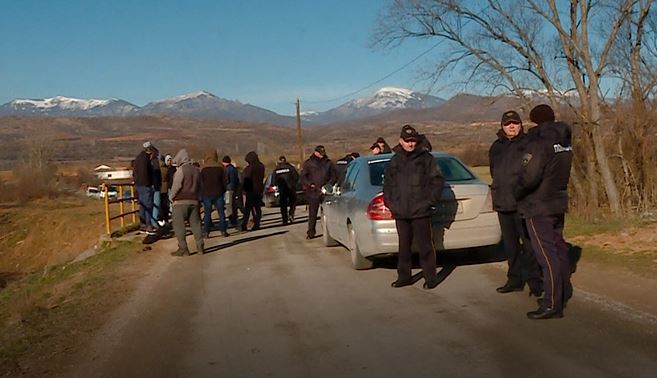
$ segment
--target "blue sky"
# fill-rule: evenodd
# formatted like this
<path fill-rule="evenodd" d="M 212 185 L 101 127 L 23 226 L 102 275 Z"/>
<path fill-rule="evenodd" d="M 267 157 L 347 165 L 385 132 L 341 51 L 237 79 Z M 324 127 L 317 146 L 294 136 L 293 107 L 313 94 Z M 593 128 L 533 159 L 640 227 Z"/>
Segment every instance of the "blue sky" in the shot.
<path fill-rule="evenodd" d="M 272 0 L 246 1 L 92 0 L 40 1 L 29 0 L 0 2 L 0 104 L 16 98 L 41 98 L 59 95 L 81 98 L 120 98 L 141 106 L 153 100 L 205 89 L 220 97 L 238 100 L 285 114 L 293 114 L 295 97 L 301 97 L 302 110 L 325 110 L 346 102 L 349 97 L 331 102 L 323 101 L 353 92 L 393 72 L 430 47 L 435 41 L 418 41 L 393 50 L 371 50 L 368 43 L 375 20 L 390 2 L 385 0 L 320 0 L 312 1 Z M 428 83 L 418 81 L 419 69 L 428 65 L 429 55 L 372 88 L 352 97 L 360 97 L 382 86 L 399 86 L 424 91 Z M 433 93 L 448 98 L 448 93 Z"/>

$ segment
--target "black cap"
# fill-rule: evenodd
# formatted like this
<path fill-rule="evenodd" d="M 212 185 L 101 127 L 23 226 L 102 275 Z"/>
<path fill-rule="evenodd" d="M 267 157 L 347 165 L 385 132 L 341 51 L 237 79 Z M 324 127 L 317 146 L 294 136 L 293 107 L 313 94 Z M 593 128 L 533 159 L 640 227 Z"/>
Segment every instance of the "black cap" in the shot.
<path fill-rule="evenodd" d="M 231 163 L 231 158 L 227 155 L 226 155 L 222 158 L 222 162 L 225 163 Z"/>
<path fill-rule="evenodd" d="M 325 149 L 323 145 L 319 145 L 315 147 L 314 151 L 318 152 L 319 153 L 323 156 L 327 155 Z"/>
<path fill-rule="evenodd" d="M 536 124 L 540 124 L 546 122 L 553 122 L 555 119 L 555 115 L 553 109 L 549 105 L 545 104 L 541 104 L 533 108 L 530 112 L 530 120 Z"/>
<path fill-rule="evenodd" d="M 520 115 L 515 111 L 511 110 L 506 112 L 502 115 L 501 121 L 501 125 L 506 125 L 510 123 L 515 123 L 522 124 L 522 121 Z"/>
<path fill-rule="evenodd" d="M 378 137 L 376 141 L 376 143 L 386 143 L 383 137 Z"/>
<path fill-rule="evenodd" d="M 278 161 L 281 162 L 286 162 L 286 157 L 282 155 L 280 157 L 279 155 Z"/>
<path fill-rule="evenodd" d="M 400 137 L 401 138 L 405 140 L 416 140 L 416 142 L 419 138 L 419 135 L 417 131 L 410 125 L 404 125 L 401 130 Z"/>

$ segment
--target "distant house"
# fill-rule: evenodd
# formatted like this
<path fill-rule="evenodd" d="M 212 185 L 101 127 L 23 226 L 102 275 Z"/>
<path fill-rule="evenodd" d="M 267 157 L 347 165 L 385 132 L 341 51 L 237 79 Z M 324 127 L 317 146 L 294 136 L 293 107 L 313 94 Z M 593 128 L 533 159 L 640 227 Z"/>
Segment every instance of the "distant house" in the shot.
<path fill-rule="evenodd" d="M 132 180 L 132 169 L 125 167 L 119 167 L 113 168 L 106 165 L 102 164 L 94 168 L 94 172 L 98 179 L 102 181 L 125 180 Z"/>

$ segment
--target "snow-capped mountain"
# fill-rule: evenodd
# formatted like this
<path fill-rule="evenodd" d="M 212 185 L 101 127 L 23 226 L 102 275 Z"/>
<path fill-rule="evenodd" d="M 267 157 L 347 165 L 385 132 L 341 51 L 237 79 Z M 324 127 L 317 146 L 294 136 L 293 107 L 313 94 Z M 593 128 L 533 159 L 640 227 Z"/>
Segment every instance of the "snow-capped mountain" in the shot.
<path fill-rule="evenodd" d="M 436 107 L 446 101 L 444 99 L 403 88 L 384 87 L 367 97 L 355 99 L 337 107 L 324 112 L 306 112 L 303 118 L 309 122 L 323 124 L 345 121 L 377 115 L 395 110 L 408 109 L 423 109 Z"/>
<path fill-rule="evenodd" d="M 45 116 L 78 117 L 117 116 L 123 116 L 134 115 L 140 108 L 126 101 L 118 99 L 101 100 L 99 99 L 80 99 L 61 96 L 56 97 L 43 99 L 17 99 L 0 106 L 0 115 L 22 115 Z"/>
<path fill-rule="evenodd" d="M 268 110 L 248 104 L 244 104 L 238 101 L 224 99 L 216 96 L 206 91 L 200 91 L 159 100 L 149 103 L 142 108 L 141 112 L 145 114 L 163 114 L 181 116 L 188 116 L 199 118 L 213 118 L 226 119 L 250 122 L 268 123 L 282 125 L 293 125 L 295 122 L 295 117 L 283 116 Z"/>

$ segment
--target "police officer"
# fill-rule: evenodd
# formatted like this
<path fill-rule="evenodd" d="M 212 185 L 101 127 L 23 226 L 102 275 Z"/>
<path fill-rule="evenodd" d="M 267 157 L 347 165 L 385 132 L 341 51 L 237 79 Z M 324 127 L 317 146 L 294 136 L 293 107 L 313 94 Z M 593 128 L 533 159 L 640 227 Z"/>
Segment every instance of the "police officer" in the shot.
<path fill-rule="evenodd" d="M 563 122 L 555 122 L 554 112 L 550 106 L 543 104 L 531 109 L 530 120 L 538 125 L 529 130 L 526 150 L 521 159 L 522 167 L 514 188 L 514 195 L 518 203 L 518 211 L 525 220 L 536 258 L 543 272 L 543 283 L 544 297 L 539 301 L 539 309 L 527 313 L 528 318 L 533 319 L 563 318 L 564 302 L 570 297 L 572 289 L 570 282 L 570 265 L 568 257 L 568 247 L 563 238 L 564 217 L 568 203 L 567 185 L 569 180 L 572 160 L 571 127 Z"/>
<path fill-rule="evenodd" d="M 297 170 L 289 163 L 287 161 L 285 156 L 279 156 L 277 167 L 275 167 L 273 180 L 279 191 L 280 209 L 283 225 L 293 222 L 296 204 L 296 188 L 299 177 Z"/>
<path fill-rule="evenodd" d="M 442 192 L 444 181 L 442 174 L 433 156 L 426 150 L 418 146 L 420 136 L 412 126 L 406 124 L 402 129 L 398 145 L 392 149 L 395 153 L 385 171 L 383 192 L 385 205 L 389 208 L 395 220 L 399 240 L 398 277 L 390 286 L 397 288 L 413 284 L 411 277 L 412 259 L 411 245 L 416 244 L 420 257 L 420 262 L 424 277 L 424 288 L 429 289 L 435 288 L 439 284 L 436 274 L 436 254 L 432 239 L 431 215 L 434 213 L 432 207 L 438 205 Z"/>
<path fill-rule="evenodd" d="M 523 290 L 525 282 L 529 285 L 530 295 L 540 296 L 542 292 L 542 282 L 540 276 L 540 269 L 535 259 L 530 240 L 522 219 L 517 211 L 517 204 L 513 194 L 514 179 L 521 167 L 521 160 L 526 139 L 521 119 L 518 113 L 514 111 L 507 111 L 501 117 L 501 127 L 497 134 L 498 139 L 494 141 L 489 150 L 489 164 L 492 181 L 491 189 L 494 209 L 497 213 L 502 233 L 502 239 L 508 262 L 507 280 L 504 285 L 495 289 L 499 293 L 506 293 Z"/>
<path fill-rule="evenodd" d="M 324 185 L 336 183 L 337 177 L 335 166 L 327 156 L 324 146 L 318 145 L 314 150 L 310 158 L 305 161 L 302 168 L 301 179 L 302 186 L 306 192 L 306 196 L 309 211 L 308 220 L 307 239 L 312 239 L 315 235 L 316 231 L 315 229 L 318 211 L 322 198 L 322 194 L 321 190 Z"/>

